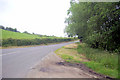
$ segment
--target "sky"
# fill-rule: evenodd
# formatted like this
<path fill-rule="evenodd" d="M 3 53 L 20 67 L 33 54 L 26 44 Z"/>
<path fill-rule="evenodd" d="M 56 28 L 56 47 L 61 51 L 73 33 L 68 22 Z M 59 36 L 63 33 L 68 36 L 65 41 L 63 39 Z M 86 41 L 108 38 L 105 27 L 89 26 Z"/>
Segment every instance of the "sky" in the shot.
<path fill-rule="evenodd" d="M 33 32 L 38 34 L 47 35 L 54 35 L 60 37 L 65 37 L 64 30 L 66 24 L 64 23 L 65 19 L 67 16 L 67 10 L 69 9 L 70 5 L 70 0 L 0 0 L 0 25 L 7 27 L 17 28 L 17 30 L 21 32 L 28 31 L 29 33 L 33 33 Z"/>

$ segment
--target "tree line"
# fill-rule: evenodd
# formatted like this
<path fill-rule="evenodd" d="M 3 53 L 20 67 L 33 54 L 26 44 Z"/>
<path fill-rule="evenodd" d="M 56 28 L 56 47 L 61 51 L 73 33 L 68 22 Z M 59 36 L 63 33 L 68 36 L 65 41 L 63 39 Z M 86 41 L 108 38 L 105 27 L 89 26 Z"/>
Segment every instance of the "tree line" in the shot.
<path fill-rule="evenodd" d="M 19 31 L 15 28 L 7 27 L 3 27 L 5 26 L 0 25 L 0 29 L 11 31 L 16 32 L 21 32 Z"/>
<path fill-rule="evenodd" d="M 0 46 L 6 47 L 11 46 L 20 46 L 35 45 L 45 44 L 52 43 L 65 42 L 74 40 L 77 38 L 73 39 L 75 38 L 69 38 L 57 37 L 53 35 L 51 36 L 43 35 L 32 33 L 33 34 L 26 32 L 28 31 L 24 31 L 23 33 L 31 35 L 36 35 L 42 38 L 28 39 L 18 39 L 10 38 L 4 39 L 0 39 Z M 0 29 L 11 31 L 16 32 L 20 32 L 18 31 L 17 30 L 16 28 L 14 29 L 10 27 L 6 27 L 6 29 L 4 26 L 0 26 Z M 1 35 L 4 36 L 6 35 Z"/>
<path fill-rule="evenodd" d="M 65 23 L 67 23 L 67 25 L 65 29 L 65 33 L 66 32 L 68 36 L 75 36 L 77 35 L 79 39 L 83 39 L 83 41 L 90 45 L 90 46 L 94 48 L 98 48 L 110 51 L 116 51 L 116 52 L 120 51 L 120 19 L 120 2 L 77 2 L 73 0 L 71 0 L 70 5 L 71 3 L 71 6 L 68 11 L 68 18 L 66 18 Z"/>

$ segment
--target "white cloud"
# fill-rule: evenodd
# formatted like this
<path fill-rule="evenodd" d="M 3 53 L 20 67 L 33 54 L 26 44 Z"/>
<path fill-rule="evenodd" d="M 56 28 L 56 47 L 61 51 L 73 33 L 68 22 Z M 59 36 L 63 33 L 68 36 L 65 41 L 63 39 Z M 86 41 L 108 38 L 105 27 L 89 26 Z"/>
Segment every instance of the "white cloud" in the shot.
<path fill-rule="evenodd" d="M 0 4 L 4 3 L 5 4 L 0 6 L 4 7 L 5 8 L 0 8 L 0 13 L 1 11 L 0 18 L 1 18 L 0 23 L 1 25 L 16 28 L 21 31 L 25 31 L 25 30 L 32 33 L 32 32 L 40 34 L 52 35 L 59 36 L 64 36 L 64 30 L 65 26 L 64 22 L 65 18 L 67 15 L 67 10 L 69 9 L 70 1 L 71 0 L 1 0 L 0 3 Z M 2 10 L 3 9 L 5 10 Z"/>

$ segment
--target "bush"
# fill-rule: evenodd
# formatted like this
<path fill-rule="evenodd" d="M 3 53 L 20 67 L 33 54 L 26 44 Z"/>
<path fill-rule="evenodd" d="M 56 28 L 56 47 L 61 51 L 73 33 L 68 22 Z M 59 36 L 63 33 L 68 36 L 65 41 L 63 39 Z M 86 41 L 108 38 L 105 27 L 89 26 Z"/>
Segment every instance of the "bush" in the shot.
<path fill-rule="evenodd" d="M 33 45 L 45 44 L 50 43 L 61 42 L 70 41 L 74 39 L 72 38 L 45 38 L 37 39 L 39 38 L 33 39 L 15 39 L 9 38 L 7 39 L 3 39 L 2 41 L 2 45 L 3 47 L 12 46 L 20 46 Z"/>

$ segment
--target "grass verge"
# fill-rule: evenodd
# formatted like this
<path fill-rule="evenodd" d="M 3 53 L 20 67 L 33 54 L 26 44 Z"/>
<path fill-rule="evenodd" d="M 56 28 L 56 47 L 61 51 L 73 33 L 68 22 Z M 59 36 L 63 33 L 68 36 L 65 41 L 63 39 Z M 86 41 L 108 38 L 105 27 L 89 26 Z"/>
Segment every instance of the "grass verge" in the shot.
<path fill-rule="evenodd" d="M 79 63 L 88 61 L 84 55 L 80 54 L 78 54 L 77 49 L 77 44 L 75 43 L 76 44 L 71 44 L 63 47 L 56 50 L 55 53 L 67 62 L 75 63 Z"/>
<path fill-rule="evenodd" d="M 84 55 L 91 61 L 87 62 L 82 62 L 92 69 L 99 73 L 110 76 L 116 78 L 118 78 L 118 54 L 114 53 L 110 53 L 106 51 L 103 51 L 98 49 L 94 49 L 87 46 L 87 44 L 83 43 L 84 44 L 79 44 L 77 50 L 79 54 L 83 54 Z"/>
<path fill-rule="evenodd" d="M 76 63 L 81 63 L 85 64 L 85 65 L 98 73 L 106 75 L 114 78 L 118 78 L 119 77 L 118 74 L 118 55 L 114 53 L 115 54 L 111 53 L 97 49 L 93 49 L 88 47 L 85 43 L 79 44 L 80 43 L 76 43 L 74 44 L 68 45 L 61 48 L 55 51 L 56 54 L 58 55 L 67 62 Z M 74 47 L 75 46 L 77 47 Z"/>

